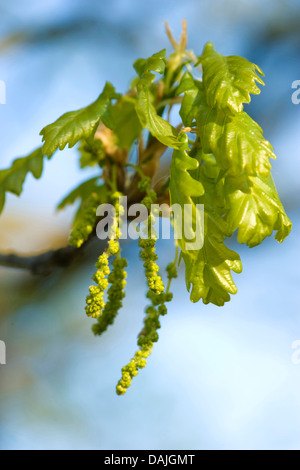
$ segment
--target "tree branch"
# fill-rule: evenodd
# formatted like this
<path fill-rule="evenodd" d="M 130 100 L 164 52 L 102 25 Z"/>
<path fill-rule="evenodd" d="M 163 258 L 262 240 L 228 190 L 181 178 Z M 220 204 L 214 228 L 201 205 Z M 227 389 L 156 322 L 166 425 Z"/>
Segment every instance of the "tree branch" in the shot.
<path fill-rule="evenodd" d="M 38 254 L 28 256 L 20 255 L 13 253 L 0 253 L 0 267 L 4 267 L 27 270 L 33 275 L 46 276 L 51 274 L 56 268 L 65 268 L 71 264 L 79 255 L 89 242 L 96 236 L 95 229 L 87 241 L 79 248 L 75 248 L 71 246 L 67 246 L 56 250 L 52 250 Z M 142 157 L 143 171 L 146 176 L 153 177 L 157 170 L 159 165 L 159 160 L 167 147 L 155 139 L 153 141 L 149 147 L 144 150 Z M 128 189 L 125 193 L 129 200 L 129 204 L 133 204 L 140 201 L 144 195 L 138 190 L 138 183 L 141 177 L 136 173 Z M 165 202 L 166 194 L 162 194 L 160 198 L 160 203 Z"/>
<path fill-rule="evenodd" d="M 38 275 L 47 276 L 56 268 L 68 266 L 81 252 L 83 248 L 76 248 L 69 246 L 57 250 L 53 250 L 39 254 L 30 256 L 22 256 L 10 253 L 6 254 L 0 254 L 0 266 L 27 270 L 33 274 Z"/>

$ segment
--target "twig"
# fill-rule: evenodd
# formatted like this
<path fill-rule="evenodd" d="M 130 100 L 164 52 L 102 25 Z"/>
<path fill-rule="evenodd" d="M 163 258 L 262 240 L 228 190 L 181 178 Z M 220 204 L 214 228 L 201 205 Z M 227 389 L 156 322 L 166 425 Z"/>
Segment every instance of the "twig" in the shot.
<path fill-rule="evenodd" d="M 11 268 L 23 269 L 28 271 L 35 275 L 47 276 L 56 268 L 68 266 L 81 252 L 82 248 L 78 249 L 70 246 L 45 252 L 40 254 L 28 256 L 23 256 L 10 253 L 6 254 L 0 253 L 0 266 Z"/>

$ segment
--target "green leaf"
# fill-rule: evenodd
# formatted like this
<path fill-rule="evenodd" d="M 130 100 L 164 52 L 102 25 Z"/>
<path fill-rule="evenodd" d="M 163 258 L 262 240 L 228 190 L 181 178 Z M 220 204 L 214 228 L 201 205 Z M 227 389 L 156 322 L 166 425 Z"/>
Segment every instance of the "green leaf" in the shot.
<path fill-rule="evenodd" d="M 243 111 L 243 103 L 249 103 L 251 99 L 249 94 L 259 94 L 260 90 L 256 84 L 257 81 L 260 85 L 264 85 L 263 81 L 256 72 L 256 71 L 262 76 L 264 75 L 260 68 L 243 57 L 235 56 L 230 56 L 226 57 L 216 52 L 212 43 L 208 43 L 205 47 L 201 58 L 201 62 L 203 70 L 203 80 L 207 103 L 212 107 L 217 107 L 224 110 L 229 110 L 234 113 Z"/>
<path fill-rule="evenodd" d="M 136 85 L 137 87 L 137 91 L 136 112 L 142 127 L 147 129 L 155 138 L 165 145 L 172 148 L 180 148 L 182 144 L 178 141 L 178 134 L 175 128 L 167 121 L 157 114 L 157 112 L 153 103 L 153 97 L 149 88 L 156 76 L 151 72 L 163 73 L 165 69 L 165 50 L 163 50 L 146 59 L 140 59 L 135 62 L 134 66 L 138 73 L 140 78 Z"/>
<path fill-rule="evenodd" d="M 47 155 L 53 154 L 58 149 L 63 150 L 68 143 L 70 148 L 74 146 L 79 140 L 86 139 L 94 133 L 98 126 L 102 116 L 105 112 L 111 100 L 119 97 L 116 93 L 115 88 L 107 81 L 103 91 L 95 102 L 88 106 L 79 110 L 66 113 L 53 123 L 45 127 L 41 132 L 43 138 L 44 144 L 42 148 L 44 154 Z"/>
<path fill-rule="evenodd" d="M 98 192 L 101 186 L 99 187 L 100 177 L 94 177 L 82 183 L 68 194 L 59 204 L 57 208 L 59 210 L 63 210 L 67 205 L 72 205 L 78 200 L 83 201 L 87 199 L 94 192 Z"/>
<path fill-rule="evenodd" d="M 184 95 L 179 113 L 181 117 L 183 123 L 186 127 L 190 127 L 196 118 L 201 101 L 203 90 L 201 82 L 194 80 L 193 76 L 189 72 L 185 72 L 182 78 L 179 86 L 176 91 L 177 96 L 184 93 Z"/>
<path fill-rule="evenodd" d="M 74 230 L 79 227 L 80 239 L 82 242 L 87 239 L 82 235 L 85 231 L 84 224 L 86 215 L 88 214 L 96 219 L 95 213 L 98 206 L 99 205 L 106 202 L 108 197 L 107 185 L 101 184 L 101 177 L 94 177 L 82 183 L 63 199 L 58 206 L 57 210 L 61 210 L 69 205 L 73 205 L 76 201 L 80 200 L 79 206 L 75 214 L 72 225 Z M 90 207 L 90 202 L 93 205 Z"/>
<path fill-rule="evenodd" d="M 178 243 L 182 251 L 185 252 L 189 250 L 189 242 L 193 241 L 195 227 L 202 223 L 201 218 L 201 214 L 194 203 L 192 197 L 202 196 L 204 192 L 203 184 L 192 177 L 189 171 L 198 168 L 199 164 L 198 160 L 190 157 L 187 153 L 189 149 L 188 144 L 188 138 L 186 134 L 181 134 L 179 138 L 185 144 L 183 148 L 173 151 L 172 160 L 170 168 L 170 182 L 169 186 L 171 205 L 178 204 L 180 205 L 182 213 L 181 215 L 176 211 L 174 215 L 174 228 L 175 234 L 184 235 L 183 238 L 178 239 Z M 185 205 L 191 206 L 191 211 L 185 211 Z M 185 229 L 183 234 L 183 228 Z"/>
<path fill-rule="evenodd" d="M 42 176 L 44 156 L 41 147 L 25 157 L 21 158 L 15 160 L 10 168 L 0 171 L 0 215 L 2 211 L 5 204 L 5 197 L 7 192 L 13 193 L 18 196 L 22 193 L 23 187 L 24 182 L 28 173 L 31 173 L 37 180 Z"/>
<path fill-rule="evenodd" d="M 237 294 L 237 288 L 232 278 L 231 271 L 242 273 L 242 266 L 239 255 L 235 252 L 229 249 L 224 243 L 221 236 L 218 232 L 213 220 L 207 216 L 206 220 L 209 226 L 211 233 L 207 233 L 204 242 L 203 249 L 199 250 L 195 259 L 187 253 L 183 253 L 183 257 L 186 269 L 186 280 L 188 291 L 192 288 L 190 298 L 192 302 L 198 302 L 201 298 L 204 304 L 212 303 L 218 306 L 223 306 L 225 302 L 230 301 L 230 294 Z"/>
<path fill-rule="evenodd" d="M 129 151 L 135 141 L 140 135 L 142 128 L 135 108 L 136 100 L 124 97 L 114 105 L 110 104 L 106 113 L 102 117 L 102 122 L 113 131 L 117 139 L 117 144 L 120 149 L 125 149 Z"/>
<path fill-rule="evenodd" d="M 235 252 L 229 249 L 224 243 L 224 238 L 231 235 L 229 227 L 223 217 L 225 207 L 225 203 L 222 197 L 217 177 L 216 168 L 205 169 L 206 165 L 210 166 L 209 159 L 203 155 L 199 155 L 199 161 L 203 160 L 207 162 L 199 166 L 197 170 L 191 173 L 195 177 L 203 184 L 205 191 L 204 195 L 198 198 L 194 198 L 194 202 L 204 204 L 204 243 L 202 248 L 195 253 L 188 252 L 182 253 L 186 268 L 186 280 L 188 291 L 191 289 L 191 302 L 198 302 L 201 298 L 204 304 L 212 303 L 218 306 L 222 306 L 226 302 L 230 300 L 230 294 L 235 294 L 237 289 L 232 277 L 231 270 L 239 274 L 242 270 L 242 266 L 239 255 Z"/>
<path fill-rule="evenodd" d="M 150 73 L 151 71 L 163 74 L 165 70 L 166 62 L 165 58 L 166 54 L 166 48 L 145 59 L 137 59 L 134 63 L 134 68 L 140 78 L 149 80 L 149 84 L 154 80 L 155 75 Z"/>
<path fill-rule="evenodd" d="M 278 195 L 271 175 L 266 179 L 255 177 L 249 177 L 246 179 L 226 179 L 225 186 L 226 201 L 229 209 L 226 217 L 232 231 L 238 229 L 238 239 L 239 243 L 246 243 L 250 248 L 260 244 L 264 239 L 272 234 L 274 230 L 277 230 L 276 238 L 280 243 L 287 237 L 291 230 L 292 224 L 285 212 Z"/>
<path fill-rule="evenodd" d="M 263 137 L 263 133 L 260 127 L 247 113 L 243 112 L 233 115 L 219 111 L 215 108 L 210 108 L 203 103 L 199 109 L 197 121 L 202 145 L 205 153 L 213 153 L 219 165 L 222 169 L 226 170 L 228 175 L 233 176 L 239 175 L 243 173 L 250 175 L 254 175 L 258 174 L 263 177 L 268 177 L 271 166 L 269 159 L 276 158 L 271 144 Z"/>
<path fill-rule="evenodd" d="M 181 147 L 181 144 L 178 139 L 178 134 L 175 128 L 168 122 L 158 115 L 155 108 L 152 103 L 153 98 L 149 91 L 150 90 L 143 86 L 139 88 L 138 98 L 136 106 L 136 111 L 140 121 L 142 127 L 148 129 L 152 136 L 154 137 L 163 144 L 169 147 L 177 149 Z"/>

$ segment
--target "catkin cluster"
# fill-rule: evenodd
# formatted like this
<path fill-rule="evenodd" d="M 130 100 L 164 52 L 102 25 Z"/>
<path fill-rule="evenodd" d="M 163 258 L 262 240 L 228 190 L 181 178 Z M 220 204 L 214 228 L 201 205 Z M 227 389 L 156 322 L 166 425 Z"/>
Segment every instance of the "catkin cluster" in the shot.
<path fill-rule="evenodd" d="M 100 335 L 106 330 L 109 325 L 113 324 L 115 318 L 118 312 L 122 306 L 122 301 L 125 296 L 124 290 L 126 285 L 126 278 L 127 274 L 124 268 L 127 267 L 127 262 L 125 258 L 117 258 L 112 262 L 113 269 L 108 277 L 108 281 L 110 284 L 108 291 L 108 299 L 103 309 L 102 314 L 98 317 L 98 321 L 94 324 L 92 328 L 95 335 Z"/>
<path fill-rule="evenodd" d="M 143 233 L 139 240 L 140 253 L 140 257 L 144 262 L 145 274 L 148 286 L 150 290 L 157 294 L 161 294 L 164 290 L 164 285 L 161 277 L 159 274 L 159 267 L 156 262 L 158 258 L 156 252 L 155 248 L 157 240 L 157 235 L 154 227 L 155 223 L 155 218 L 151 211 L 151 207 L 155 202 L 157 198 L 157 194 L 154 190 L 150 189 L 151 178 L 143 176 L 139 184 L 139 188 L 142 192 L 146 192 L 146 195 L 142 201 L 142 203 L 148 210 L 149 215 L 144 228 Z"/>
<path fill-rule="evenodd" d="M 124 395 L 131 384 L 133 377 L 137 376 L 139 370 L 146 366 L 148 356 L 151 354 L 154 343 L 158 341 L 159 337 L 157 330 L 161 327 L 160 320 L 160 316 L 167 314 L 167 308 L 165 303 L 171 301 L 173 297 L 172 293 L 168 292 L 157 294 L 153 290 L 149 289 L 147 296 L 151 301 L 151 305 L 146 308 L 146 316 L 144 320 L 144 327 L 139 336 L 137 344 L 138 344 L 139 348 L 129 363 L 122 368 L 122 376 L 116 387 L 116 391 L 118 395 Z M 175 264 L 173 263 L 167 267 L 169 283 L 173 278 L 177 277 L 177 270 Z"/>
<path fill-rule="evenodd" d="M 144 262 L 145 274 L 148 286 L 148 291 L 147 296 L 152 303 L 145 309 L 146 315 L 144 322 L 144 327 L 139 335 L 137 344 L 139 348 L 129 363 L 122 368 L 122 376 L 116 387 L 117 395 L 124 395 L 131 384 L 133 378 L 137 375 L 139 370 L 145 367 L 148 357 L 151 353 L 154 344 L 159 338 L 157 330 L 161 327 L 159 318 L 167 313 L 167 308 L 165 303 L 171 301 L 173 296 L 167 289 L 166 293 L 163 281 L 159 273 L 159 267 L 156 262 L 157 256 L 155 249 L 157 235 L 154 229 L 155 218 L 150 212 L 144 232 L 147 238 L 140 238 L 139 245 L 141 249 L 140 256 Z M 151 178 L 143 177 L 139 185 L 139 189 L 147 194 L 142 203 L 151 211 L 151 204 L 155 203 L 157 197 L 156 192 L 150 189 Z M 176 263 L 171 263 L 167 268 L 168 277 L 170 286 L 171 279 L 177 277 Z"/>
<path fill-rule="evenodd" d="M 86 301 L 86 311 L 87 315 L 99 321 L 92 327 L 95 334 L 100 335 L 107 329 L 108 325 L 112 324 L 119 310 L 122 306 L 122 300 L 125 295 L 124 291 L 126 284 L 126 274 L 125 267 L 128 265 L 126 259 L 121 258 L 120 251 L 119 239 L 121 235 L 120 222 L 120 218 L 123 214 L 123 209 L 120 205 L 119 200 L 121 193 L 115 192 L 112 196 L 112 201 L 114 205 L 115 211 L 114 217 L 110 229 L 110 238 L 107 250 L 100 256 L 96 266 L 97 270 L 93 277 L 96 286 L 91 286 L 89 294 Z M 110 270 L 109 263 L 109 258 L 115 256 L 112 266 L 112 270 Z M 108 289 L 107 301 L 104 300 L 104 293 Z"/>
<path fill-rule="evenodd" d="M 98 195 L 94 192 L 89 198 L 83 205 L 81 209 L 79 214 L 78 219 L 70 235 L 69 243 L 76 248 L 80 248 L 92 233 L 96 222 L 97 217 L 96 213 L 100 202 Z"/>

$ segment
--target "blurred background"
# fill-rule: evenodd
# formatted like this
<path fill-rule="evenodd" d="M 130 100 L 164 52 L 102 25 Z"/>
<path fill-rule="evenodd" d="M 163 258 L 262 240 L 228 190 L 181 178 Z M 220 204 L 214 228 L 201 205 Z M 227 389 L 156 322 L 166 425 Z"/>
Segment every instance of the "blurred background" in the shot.
<path fill-rule="evenodd" d="M 256 248 L 238 247 L 244 267 L 243 273 L 234 277 L 240 292 L 223 308 L 190 303 L 183 276 L 174 283 L 175 298 L 162 322 L 159 341 L 147 365 L 124 397 L 117 397 L 114 390 L 122 368 L 135 351 L 137 333 L 142 325 L 145 285 L 135 243 L 124 244 L 124 251 L 129 260 L 127 298 L 115 325 L 101 338 L 94 338 L 84 311 L 85 299 L 99 247 L 94 245 L 85 259 L 48 278 L 38 279 L 12 269 L 0 268 L 0 337 L 7 345 L 7 366 L 0 366 L 0 449 L 300 449 L 300 365 L 292 362 L 292 343 L 300 338 L 299 250 L 300 200 L 299 182 L 300 174 L 299 146 L 300 106 L 291 104 L 292 82 L 300 79 L 300 4 L 298 0 L 190 0 L 140 1 L 52 0 L 1 1 L 0 6 L 0 77 L 7 85 L 6 105 L 0 105 L 0 168 L 7 168 L 14 158 L 25 155 L 40 145 L 39 130 L 66 111 L 77 109 L 95 100 L 108 79 L 123 93 L 134 75 L 131 65 L 137 57 L 146 57 L 168 45 L 162 22 L 167 19 L 176 37 L 180 34 L 182 17 L 188 20 L 189 47 L 200 54 L 205 41 L 213 41 L 217 50 L 225 55 L 239 54 L 258 64 L 265 73 L 266 86 L 246 109 L 257 120 L 274 147 L 278 158 L 273 165 L 273 173 L 280 196 L 294 225 L 292 233 L 281 246 L 272 237 Z M 66 245 L 73 210 L 55 213 L 55 206 L 67 192 L 92 174 L 92 170 L 79 171 L 76 150 L 67 150 L 46 163 L 43 179 L 38 182 L 29 176 L 21 199 L 10 196 L 0 220 L 0 251 L 36 252 Z M 168 242 L 161 241 L 158 249 L 162 267 L 174 256 Z"/>

